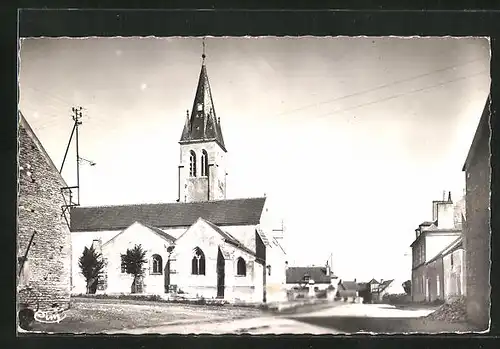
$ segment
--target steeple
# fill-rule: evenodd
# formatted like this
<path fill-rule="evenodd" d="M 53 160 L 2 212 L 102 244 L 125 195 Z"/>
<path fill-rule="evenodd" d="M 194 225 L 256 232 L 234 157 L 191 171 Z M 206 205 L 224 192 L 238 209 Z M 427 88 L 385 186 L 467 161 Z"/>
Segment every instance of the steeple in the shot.
<path fill-rule="evenodd" d="M 188 111 L 188 116 L 182 134 L 180 143 L 183 144 L 211 141 L 216 141 L 225 152 L 226 150 L 221 129 L 220 120 L 216 117 L 205 61 L 206 56 L 205 51 L 205 43 L 203 40 L 203 45 L 202 64 L 192 110 L 190 117 Z"/>

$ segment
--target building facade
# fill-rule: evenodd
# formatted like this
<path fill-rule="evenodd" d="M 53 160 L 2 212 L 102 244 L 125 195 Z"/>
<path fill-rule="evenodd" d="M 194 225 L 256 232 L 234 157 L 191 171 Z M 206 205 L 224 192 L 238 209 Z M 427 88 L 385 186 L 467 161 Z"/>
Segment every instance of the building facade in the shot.
<path fill-rule="evenodd" d="M 443 250 L 460 237 L 462 232 L 461 225 L 457 225 L 456 215 L 457 209 L 462 206 L 453 204 L 450 192 L 447 200 L 432 201 L 432 213 L 433 217 L 432 221 L 426 221 L 421 223 L 415 231 L 416 237 L 413 243 L 411 244 L 413 261 L 412 268 L 412 300 L 415 302 L 432 302 L 439 299 L 444 299 L 444 281 L 443 258 L 435 258 L 440 255 Z"/>
<path fill-rule="evenodd" d="M 490 181 L 491 177 L 490 156 L 490 147 L 489 142 L 491 134 L 490 127 L 490 97 L 488 97 L 467 157 L 462 170 L 465 172 L 466 190 L 466 217 L 464 231 L 464 239 L 467 299 L 467 316 L 471 322 L 484 329 L 488 328 L 490 315 L 490 297 L 491 289 L 490 282 L 491 256 L 490 244 L 491 240 L 490 221 Z"/>
<path fill-rule="evenodd" d="M 19 304 L 33 310 L 38 309 L 42 310 L 58 306 L 66 309 L 70 304 L 71 251 L 70 229 L 61 210 L 65 202 L 61 189 L 67 186 L 54 164 L 23 115 L 19 112 L 19 172 L 18 223 L 17 241 L 18 279 L 17 283 Z"/>
<path fill-rule="evenodd" d="M 272 220 L 265 197 L 236 199 L 226 199 L 226 150 L 220 120 L 216 116 L 204 56 L 191 114 L 187 114 L 180 142 L 180 163 L 178 167 L 178 198 L 176 203 L 95 207 L 77 207 L 71 210 L 71 226 L 74 249 L 73 260 L 73 293 L 83 293 L 85 282 L 77 266 L 79 257 L 85 246 L 90 246 L 95 240 L 107 262 L 105 281 L 101 281 L 99 292 L 108 293 L 131 293 L 132 277 L 123 271 L 120 254 L 139 244 L 146 252 L 146 262 L 142 288 L 144 293 L 157 294 L 166 297 L 216 298 L 234 302 L 264 302 L 286 299 L 285 278 L 285 253 L 277 237 L 273 233 Z"/>

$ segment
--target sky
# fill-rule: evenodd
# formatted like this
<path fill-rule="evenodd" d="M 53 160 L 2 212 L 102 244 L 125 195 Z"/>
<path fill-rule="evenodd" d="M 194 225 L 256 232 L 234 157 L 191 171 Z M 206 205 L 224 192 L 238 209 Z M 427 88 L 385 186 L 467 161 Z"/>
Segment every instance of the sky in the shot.
<path fill-rule="evenodd" d="M 432 201 L 441 199 L 444 191 L 452 191 L 452 199 L 459 200 L 465 185 L 462 168 L 489 91 L 490 79 L 490 47 L 487 38 L 441 38 L 303 37 L 219 38 L 207 37 L 206 42 L 206 62 L 216 113 L 220 118 L 228 155 L 227 198 L 266 197 L 277 223 L 283 218 L 285 229 L 284 245 L 290 265 L 324 265 L 331 255 L 334 272 L 345 279 L 397 278 L 410 279 L 411 269 L 410 246 L 418 223 L 432 218 Z M 82 106 L 84 110 L 80 134 L 80 156 L 94 162 L 95 166 L 80 166 L 81 206 L 171 202 L 176 200 L 180 138 L 187 110 L 192 106 L 201 65 L 202 38 L 151 38 L 22 39 L 19 72 L 20 108 L 57 166 L 61 164 L 72 128 L 71 107 Z M 73 144 L 62 172 L 69 185 L 76 185 L 75 154 Z"/>

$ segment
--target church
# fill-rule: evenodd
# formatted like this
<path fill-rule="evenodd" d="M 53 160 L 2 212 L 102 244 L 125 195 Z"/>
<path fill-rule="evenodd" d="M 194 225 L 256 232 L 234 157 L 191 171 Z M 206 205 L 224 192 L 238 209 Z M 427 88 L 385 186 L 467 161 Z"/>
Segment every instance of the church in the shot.
<path fill-rule="evenodd" d="M 145 204 L 114 206 L 86 207 L 80 206 L 71 209 L 70 226 L 72 242 L 72 275 L 71 282 L 72 294 L 86 293 L 86 281 L 81 273 L 78 261 L 85 247 L 94 246 L 102 255 L 105 262 L 105 269 L 97 287 L 97 293 L 114 294 L 126 294 L 131 292 L 133 277 L 127 273 L 121 262 L 121 255 L 139 243 L 147 253 L 141 293 L 159 295 L 166 299 L 179 296 L 190 298 L 223 299 L 229 302 L 257 303 L 278 301 L 286 299 L 286 254 L 280 243 L 282 236 L 274 233 L 266 197 L 226 199 L 226 151 L 220 120 L 216 116 L 203 53 L 201 70 L 191 113 L 187 115 L 179 145 L 181 154 L 178 169 L 178 200 L 174 203 Z"/>

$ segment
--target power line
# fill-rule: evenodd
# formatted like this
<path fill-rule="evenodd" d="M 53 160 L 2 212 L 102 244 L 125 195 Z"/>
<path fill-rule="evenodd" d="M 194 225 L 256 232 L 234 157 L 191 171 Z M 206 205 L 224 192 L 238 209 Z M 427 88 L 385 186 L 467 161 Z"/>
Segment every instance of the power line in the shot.
<path fill-rule="evenodd" d="M 467 79 L 473 77 L 481 75 L 488 72 L 486 71 L 481 71 L 481 72 L 474 74 L 446 81 L 446 82 L 414 90 L 400 94 L 394 95 L 384 98 L 369 102 L 360 104 L 355 106 L 330 112 L 316 117 L 316 119 L 320 119 L 324 117 L 338 113 L 356 109 L 365 106 L 376 104 L 390 100 L 406 96 L 411 94 L 420 92 L 443 86 L 448 84 L 454 82 Z"/>
<path fill-rule="evenodd" d="M 303 110 L 320 105 L 332 103 L 338 101 L 372 92 L 402 83 L 407 82 L 442 72 L 454 69 L 458 67 L 466 65 L 483 59 L 475 59 L 470 61 L 460 64 L 439 69 L 422 74 L 388 83 L 366 90 L 361 91 L 327 100 L 313 104 L 311 104 L 288 111 L 283 112 L 276 115 L 276 116 L 280 116 L 292 113 Z"/>

